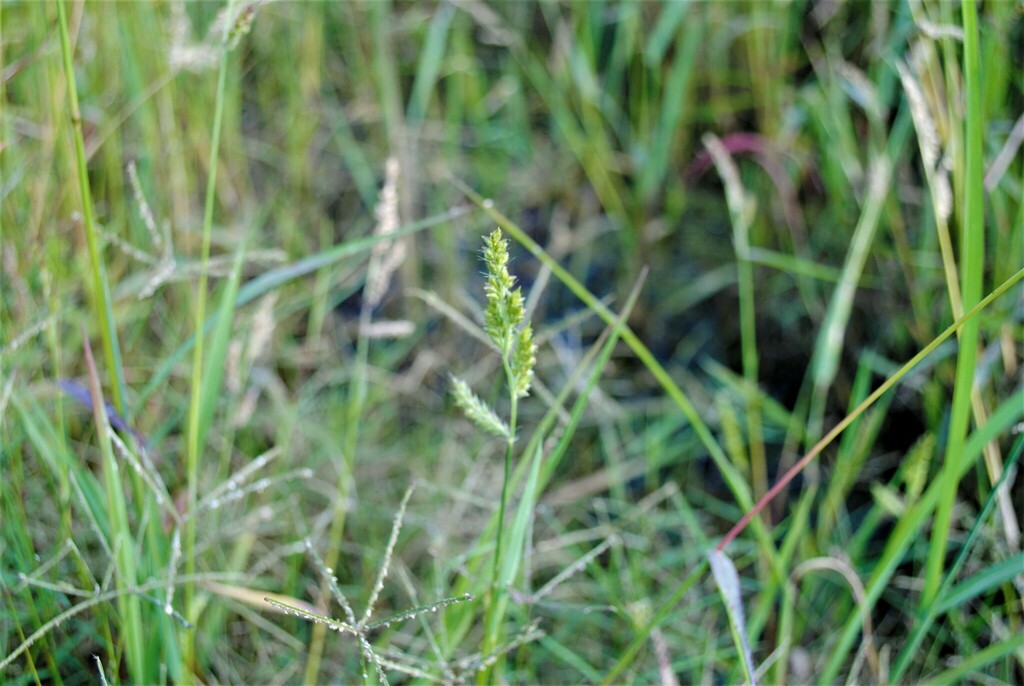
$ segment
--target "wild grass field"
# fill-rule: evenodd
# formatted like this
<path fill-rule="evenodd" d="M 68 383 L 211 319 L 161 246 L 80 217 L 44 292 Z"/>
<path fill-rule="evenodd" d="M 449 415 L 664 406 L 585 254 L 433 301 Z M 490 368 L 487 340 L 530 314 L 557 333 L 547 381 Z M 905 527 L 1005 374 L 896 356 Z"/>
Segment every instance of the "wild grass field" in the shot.
<path fill-rule="evenodd" d="M 640 683 L 1019 683 L 1024 681 L 1024 484 L 1017 466 L 1024 447 L 1024 10 L 1018 1 L 585 2 L 445 0 L 433 2 L 124 2 L 0 1 L 0 682 L 9 684 L 158 683 Z"/>

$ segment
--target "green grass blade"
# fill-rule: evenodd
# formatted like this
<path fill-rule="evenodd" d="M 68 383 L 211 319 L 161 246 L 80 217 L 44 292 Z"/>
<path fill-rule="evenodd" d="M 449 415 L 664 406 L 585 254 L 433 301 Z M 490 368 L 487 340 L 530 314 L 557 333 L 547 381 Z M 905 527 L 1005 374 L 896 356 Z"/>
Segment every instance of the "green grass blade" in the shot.
<path fill-rule="evenodd" d="M 833 292 L 828 308 L 826 318 L 819 332 L 812 358 L 811 372 L 813 384 L 808 436 L 810 440 L 816 440 L 821 434 L 827 396 L 838 371 L 842 349 L 856 294 L 882 214 L 884 203 L 890 191 L 890 179 L 910 130 L 909 110 L 905 108 L 899 112 L 886 151 L 876 157 L 869 172 L 870 182 L 862 213 L 855 228 L 840 280 Z"/>
<path fill-rule="evenodd" d="M 1004 583 L 1011 581 L 1024 572 L 1024 553 L 1019 553 L 1006 559 L 987 567 L 982 571 L 974 575 L 954 586 L 941 598 L 937 608 L 938 614 L 943 614 Z"/>
<path fill-rule="evenodd" d="M 973 307 L 981 298 L 984 267 L 984 229 L 983 146 L 984 124 L 982 108 L 982 88 L 977 10 L 974 0 L 966 0 L 962 6 L 964 33 L 964 53 L 966 88 L 966 174 L 963 223 L 961 238 L 961 294 L 964 309 Z M 941 477 L 943 489 L 936 513 L 920 602 L 922 608 L 934 602 L 945 564 L 947 542 L 959 481 L 958 464 L 969 425 L 980 322 L 974 320 L 967 323 L 960 333 L 952 406 L 946 452 Z"/>
<path fill-rule="evenodd" d="M 953 596 L 955 592 L 950 590 L 950 586 L 967 558 L 973 544 L 981 532 L 983 526 L 995 505 L 999 490 L 1010 474 L 1024 451 L 1024 437 L 1019 437 L 1016 443 L 1011 456 L 1006 462 L 1000 479 L 994 486 L 965 541 L 953 565 L 947 574 L 939 591 L 937 603 L 929 606 L 925 614 L 917 620 L 908 640 L 894 662 L 890 678 L 895 682 L 899 682 L 910 664 L 910 660 L 937 616 L 966 601 L 968 597 L 954 601 Z M 1024 567 L 1021 560 L 1016 560 L 1016 574 Z M 982 577 L 991 572 L 990 568 L 972 578 Z"/>
<path fill-rule="evenodd" d="M 1010 637 L 972 654 L 967 655 L 957 666 L 938 675 L 927 678 L 927 683 L 936 685 L 951 684 L 960 684 L 969 682 L 968 677 L 996 661 L 1012 654 L 1024 647 L 1024 632 L 1018 632 Z"/>
<path fill-rule="evenodd" d="M 864 605 L 869 611 L 879 599 L 910 545 L 916 540 L 922 527 L 933 513 L 943 484 L 939 481 L 933 481 L 917 503 L 908 510 L 897 523 L 865 586 Z M 981 454 L 983 445 L 997 436 L 1004 433 L 1024 416 L 1024 404 L 1019 403 L 1019 389 L 1017 395 L 993 412 L 987 424 L 974 432 L 966 443 L 959 465 L 961 477 L 970 469 Z M 821 678 L 822 682 L 831 682 L 835 680 L 861 629 L 862 613 L 852 613 L 833 648 Z M 1016 277 L 1024 276 L 1024 269 Z"/>
<path fill-rule="evenodd" d="M 220 146 L 229 59 L 227 40 L 230 28 L 234 0 L 228 0 L 220 48 L 218 77 L 212 128 L 210 158 L 204 207 L 202 235 L 201 266 L 194 320 L 196 342 L 193 352 L 190 397 L 186 443 L 186 467 L 188 512 L 194 515 L 197 502 L 199 461 L 203 446 L 201 433 L 203 424 L 208 426 L 209 417 L 204 418 L 202 400 L 204 356 L 202 331 L 205 325 L 208 273 Z M 190 517 L 186 524 L 182 554 L 186 576 L 194 574 L 196 567 L 196 517 Z M 184 613 L 189 622 L 196 623 L 195 585 L 190 583 L 185 585 L 183 592 Z M 182 656 L 187 665 L 195 659 L 195 632 L 182 633 Z"/>
<path fill-rule="evenodd" d="M 661 61 L 673 38 L 678 35 L 678 29 L 692 3 L 687 1 L 664 3 L 657 21 L 644 48 L 644 57 L 647 62 L 653 64 Z"/>
<path fill-rule="evenodd" d="M 416 76 L 407 110 L 406 118 L 411 126 L 416 126 L 423 121 L 431 98 L 436 91 L 437 79 L 445 53 L 448 32 L 456 10 L 454 5 L 446 3 L 440 6 L 433 14 L 426 41 L 419 59 Z"/>
<path fill-rule="evenodd" d="M 646 162 L 642 167 L 639 182 L 639 191 L 643 199 L 649 202 L 663 187 L 673 150 L 673 142 L 685 128 L 682 123 L 686 114 L 686 107 L 692 104 L 692 99 L 688 97 L 698 49 L 702 42 L 706 28 L 700 16 L 690 16 L 685 32 L 680 32 L 676 47 L 676 54 L 668 73 L 657 127 L 653 140 L 649 141 Z M 672 10 L 666 9 L 662 15 L 672 15 Z M 678 6 L 686 7 L 686 3 L 673 3 Z"/>
<path fill-rule="evenodd" d="M 205 445 L 206 435 L 216 411 L 217 404 L 221 394 L 226 365 L 228 346 L 230 342 L 234 311 L 236 308 L 239 286 L 246 248 L 244 240 L 237 252 L 231 274 L 222 293 L 210 346 L 210 350 L 206 357 L 200 392 L 198 441 L 200 446 Z"/>
<path fill-rule="evenodd" d="M 540 468 L 543 461 L 542 445 L 538 444 L 530 461 L 530 468 L 525 487 L 503 547 L 498 578 L 498 586 L 495 590 L 495 599 L 496 607 L 490 615 L 492 621 L 487 631 L 491 636 L 501 638 L 501 626 L 507 613 L 509 598 L 507 590 L 512 584 L 520 569 L 525 551 L 526 537 L 530 524 L 534 508 L 540 493 Z"/>
<path fill-rule="evenodd" d="M 548 484 L 570 447 L 592 393 L 601 377 L 614 349 L 622 334 L 627 328 L 626 322 L 635 305 L 646 277 L 646 270 L 639 277 L 622 309 L 613 324 L 608 339 L 602 347 L 584 386 L 570 410 L 570 418 L 555 447 L 545 461 L 542 477 L 542 488 Z"/>
<path fill-rule="evenodd" d="M 99 325 L 104 357 L 110 376 L 112 403 L 119 412 L 124 412 L 124 383 L 121 357 L 110 292 L 103 256 L 100 251 L 98 233 L 95 223 L 82 126 L 82 116 L 80 111 L 69 37 L 65 0 L 58 0 L 57 5 L 59 20 L 61 50 L 71 110 L 79 187 L 81 198 L 83 224 L 89 253 L 94 314 Z"/>

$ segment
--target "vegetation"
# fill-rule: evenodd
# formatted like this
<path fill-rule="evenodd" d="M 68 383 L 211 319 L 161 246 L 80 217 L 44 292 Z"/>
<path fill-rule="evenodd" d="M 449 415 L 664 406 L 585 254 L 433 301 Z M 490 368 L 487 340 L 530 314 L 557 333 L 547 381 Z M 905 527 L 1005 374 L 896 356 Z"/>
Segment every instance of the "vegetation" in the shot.
<path fill-rule="evenodd" d="M 357 2 L 95 3 L 55 0 L 0 3 L 0 584 L 0 681 L 7 683 L 653 683 L 1021 682 L 1024 678 L 1024 559 L 1020 540 L 1024 327 L 1024 19 L 1018 3 L 861 3 Z"/>

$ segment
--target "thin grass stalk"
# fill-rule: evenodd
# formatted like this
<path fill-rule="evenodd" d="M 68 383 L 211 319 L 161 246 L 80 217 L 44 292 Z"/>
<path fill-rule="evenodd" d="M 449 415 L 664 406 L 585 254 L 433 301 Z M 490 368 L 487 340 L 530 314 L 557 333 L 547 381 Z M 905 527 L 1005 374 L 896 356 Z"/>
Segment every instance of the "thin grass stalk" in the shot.
<path fill-rule="evenodd" d="M 531 499 L 535 500 L 543 490 L 566 453 L 588 403 L 589 399 L 601 376 L 620 337 L 626 321 L 634 306 L 647 276 L 646 267 L 641 273 L 614 324 L 607 332 L 608 336 L 606 341 L 595 344 L 594 350 L 600 349 L 583 389 L 579 394 L 570 412 L 570 419 L 553 450 L 544 458 L 542 471 L 536 461 L 541 459 L 541 443 L 546 429 L 539 426 L 524 453 L 535 455 L 530 464 L 533 472 L 523 496 L 524 503 Z M 485 623 L 486 630 L 494 633 L 493 645 L 483 650 L 483 654 L 489 654 L 495 650 L 500 639 L 500 623 L 507 610 L 507 586 L 513 581 L 514 573 L 507 570 L 517 568 L 520 562 L 518 558 L 514 563 L 496 564 L 494 570 L 495 576 L 491 587 L 496 589 Z M 502 540 L 508 485 L 511 480 L 511 461 L 506 459 L 501 509 L 499 514 L 497 536 L 498 540 Z M 490 669 L 480 672 L 478 683 L 487 683 L 491 673 Z M 556 402 L 560 405 L 568 389 L 575 387 L 575 383 L 569 382 Z M 510 436 L 514 439 L 516 419 L 513 411 Z M 521 557 L 518 540 L 511 551 Z M 505 578 L 498 581 L 502 571 Z M 545 418 L 554 416 L 553 410 Z M 516 397 L 513 391 L 513 404 Z"/>
<path fill-rule="evenodd" d="M 60 41 L 63 67 L 67 84 L 75 150 L 76 168 L 82 205 L 82 221 L 89 253 L 92 282 L 92 301 L 94 313 L 100 325 L 100 332 L 104 356 L 110 377 L 111 398 L 115 408 L 120 412 L 124 411 L 124 384 L 119 344 L 115 325 L 110 291 L 94 218 L 91 189 L 88 173 L 81 114 L 74 71 L 72 51 L 65 0 L 58 0 L 57 4 Z M 60 476 L 62 499 L 66 504 L 66 511 L 70 517 L 70 492 L 65 476 Z M 109 507 L 125 506 L 123 490 L 118 489 L 116 497 L 109 503 Z M 112 646 L 109 623 L 105 618 L 101 623 L 102 633 L 107 639 L 107 646 Z M 129 627 L 129 636 L 134 640 L 138 627 Z M 133 609 L 126 618 L 127 623 L 138 616 Z M 63 423 L 63 413 L 58 409 L 59 422 Z M 83 565 L 79 564 L 79 573 L 84 574 Z M 142 658 L 138 654 L 129 660 L 137 660 Z M 0 230 L 0 243 L 2 243 L 2 230 Z M 50 331 L 56 331 L 54 323 Z M 63 495 L 66 488 L 67 500 Z"/>
<path fill-rule="evenodd" d="M 227 38 L 232 21 L 226 20 L 224 24 L 211 141 L 210 160 L 205 199 L 199 281 L 194 321 L 195 333 L 195 346 L 193 351 L 186 459 L 188 511 L 194 513 L 197 502 L 199 458 L 204 442 L 201 430 L 204 420 L 200 414 L 202 395 L 203 347 L 208 280 L 208 271 L 219 159 L 219 148 L 223 117 L 228 61 Z M 195 574 L 196 518 L 191 516 L 186 523 L 183 550 L 186 578 Z M 185 632 L 182 636 L 182 656 L 187 670 L 195 669 L 195 632 Z M 196 623 L 195 585 L 189 581 L 183 588 L 184 613 L 189 622 Z M 230 17 L 235 0 L 228 0 L 225 17 Z"/>
<path fill-rule="evenodd" d="M 929 114 L 920 83 L 906 65 L 898 64 L 897 68 L 902 79 L 917 130 L 925 176 L 931 199 L 947 291 L 953 318 L 959 318 L 963 312 L 963 305 L 957 276 L 958 270 L 950 236 L 948 219 L 952 209 L 952 196 L 947 179 L 942 169 L 938 167 L 938 132 Z M 1008 491 L 1004 490 L 999 493 L 999 503 L 1006 539 L 1011 548 L 1017 548 L 1020 538 L 1020 528 Z M 995 484 L 1003 470 L 1001 456 L 998 443 L 994 441 L 985 446 L 984 455 L 990 483 Z M 988 421 L 988 412 L 979 387 L 972 387 L 971 404 L 975 426 L 982 426 Z M 951 148 L 959 138 L 955 136 Z"/>
<path fill-rule="evenodd" d="M 83 325 L 82 333 L 85 359 L 89 374 L 95 425 L 104 467 L 103 471 L 110 531 L 110 545 L 115 555 L 116 583 L 119 590 L 136 586 L 136 565 L 134 541 L 129 524 L 123 488 L 116 459 L 114 454 L 110 435 L 111 431 L 90 344 Z M 137 597 L 125 596 L 118 600 L 129 672 L 136 683 L 144 683 L 150 678 L 144 645 L 141 605 Z"/>
<path fill-rule="evenodd" d="M 104 357 L 110 375 L 111 397 L 115 409 L 124 415 L 124 386 L 122 365 L 116 328 L 114 323 L 112 302 L 103 259 L 99 246 L 98 232 L 95 224 L 80 110 L 69 35 L 65 0 L 57 0 L 61 49 L 68 90 L 74 141 L 77 172 L 82 205 L 82 218 L 90 261 L 94 315 L 99 324 Z"/>
<path fill-rule="evenodd" d="M 973 307 L 981 297 L 984 266 L 984 241 L 983 132 L 982 91 L 977 11 L 975 0 L 966 0 L 962 6 L 967 114 L 965 134 L 966 142 L 966 172 L 962 228 L 961 291 L 964 308 Z M 959 461 L 968 430 L 979 333 L 979 321 L 974 319 L 967 321 L 960 335 L 952 406 L 946 452 L 940 478 L 943 484 L 936 513 L 926 565 L 924 583 L 920 599 L 920 607 L 924 608 L 935 600 L 944 567 L 952 514 L 959 483 Z"/>
<path fill-rule="evenodd" d="M 515 388 L 515 380 L 506 355 L 503 356 L 502 362 L 506 377 L 510 398 L 510 407 L 509 430 L 504 457 L 503 476 L 495 541 L 495 549 L 492 568 L 491 591 L 488 595 L 484 624 L 485 630 L 481 653 L 487 655 L 495 651 L 500 641 L 502 614 L 499 609 L 502 605 L 498 596 L 506 594 L 508 590 L 499 588 L 499 577 L 504 538 L 505 519 L 508 499 L 508 490 L 511 479 L 511 469 L 517 427 L 518 397 Z M 494 665 L 477 673 L 477 684 L 491 683 Z"/>

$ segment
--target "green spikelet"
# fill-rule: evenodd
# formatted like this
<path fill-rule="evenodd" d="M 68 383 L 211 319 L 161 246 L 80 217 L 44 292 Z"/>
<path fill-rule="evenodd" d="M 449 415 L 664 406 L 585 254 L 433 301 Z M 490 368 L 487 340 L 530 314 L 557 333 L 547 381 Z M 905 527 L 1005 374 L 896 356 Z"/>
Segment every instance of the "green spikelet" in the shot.
<path fill-rule="evenodd" d="M 452 375 L 451 379 L 452 389 L 456 405 L 462 409 L 468 418 L 481 428 L 487 432 L 508 439 L 511 430 L 483 400 L 474 394 L 466 382 Z"/>
<path fill-rule="evenodd" d="M 511 360 L 510 366 L 515 382 L 515 392 L 517 397 L 524 397 L 528 395 L 533 376 L 533 369 L 535 365 L 537 347 L 533 337 L 532 326 L 528 324 L 518 332 L 514 355 Z"/>
<path fill-rule="evenodd" d="M 524 314 L 523 300 L 520 289 L 515 286 L 515 280 L 508 271 L 508 241 L 503 239 L 501 230 L 496 229 L 485 240 L 483 255 L 488 274 L 485 292 L 488 303 L 485 312 L 485 330 L 492 340 L 500 349 L 504 358 L 510 353 L 517 326 L 522 322 Z"/>
<path fill-rule="evenodd" d="M 525 314 L 523 298 L 520 288 L 515 286 L 515 279 L 508 271 L 508 243 L 499 228 L 485 238 L 483 256 L 487 271 L 487 281 L 485 291 L 488 303 L 485 312 L 485 330 L 501 351 L 502 357 L 508 361 L 511 374 L 510 382 L 513 386 L 516 397 L 524 397 L 528 395 L 536 359 L 537 347 L 533 337 L 532 327 L 528 324 L 522 326 Z"/>

